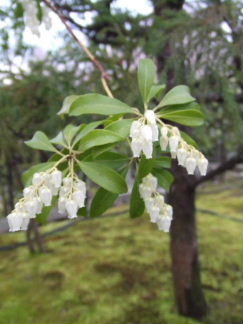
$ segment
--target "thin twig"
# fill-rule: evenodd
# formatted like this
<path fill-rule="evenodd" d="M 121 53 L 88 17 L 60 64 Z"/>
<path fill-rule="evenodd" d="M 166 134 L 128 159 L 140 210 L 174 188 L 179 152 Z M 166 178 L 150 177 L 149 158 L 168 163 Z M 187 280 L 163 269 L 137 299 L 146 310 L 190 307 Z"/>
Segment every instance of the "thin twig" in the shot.
<path fill-rule="evenodd" d="M 69 24 L 68 24 L 66 16 L 49 0 L 43 0 L 44 3 L 55 13 L 56 13 L 66 28 L 67 30 L 73 38 L 79 45 L 83 50 L 96 68 L 100 71 L 101 75 L 101 81 L 105 91 L 106 92 L 108 96 L 113 98 L 113 95 L 111 89 L 109 88 L 108 81 L 110 80 L 110 76 L 109 75 L 102 64 L 91 52 L 84 44 L 75 34 Z"/>

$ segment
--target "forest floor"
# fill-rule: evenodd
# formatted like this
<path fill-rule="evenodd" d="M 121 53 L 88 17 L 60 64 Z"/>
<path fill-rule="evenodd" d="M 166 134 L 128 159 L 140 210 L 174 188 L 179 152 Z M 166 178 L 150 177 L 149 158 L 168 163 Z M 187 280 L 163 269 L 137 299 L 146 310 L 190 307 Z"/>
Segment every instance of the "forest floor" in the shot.
<path fill-rule="evenodd" d="M 26 247 L 22 247 L 6 252 L 0 252 L 1 259 L 0 268 L 0 323 L 33 324 L 57 324 L 61 323 L 74 324 L 195 324 L 203 323 L 214 324 L 241 324 L 243 319 L 242 310 L 242 262 L 243 248 L 242 244 L 243 214 L 242 188 L 239 179 L 222 183 L 212 183 L 199 188 L 197 199 L 197 208 L 202 211 L 197 214 L 202 281 L 209 308 L 209 315 L 201 322 L 177 315 L 174 300 L 172 278 L 170 270 L 169 235 L 158 231 L 155 225 L 150 223 L 147 215 L 132 221 L 125 212 L 121 216 L 102 218 L 78 223 L 64 231 L 46 238 L 49 253 L 30 256 Z M 23 241 L 25 237 L 23 233 L 13 233 L 0 236 L 0 245 Z M 42 227 L 42 232 L 47 232 L 65 223 L 60 222 Z M 206 214 L 203 210 L 209 210 L 220 214 Z M 123 206 L 116 209 L 128 208 Z"/>

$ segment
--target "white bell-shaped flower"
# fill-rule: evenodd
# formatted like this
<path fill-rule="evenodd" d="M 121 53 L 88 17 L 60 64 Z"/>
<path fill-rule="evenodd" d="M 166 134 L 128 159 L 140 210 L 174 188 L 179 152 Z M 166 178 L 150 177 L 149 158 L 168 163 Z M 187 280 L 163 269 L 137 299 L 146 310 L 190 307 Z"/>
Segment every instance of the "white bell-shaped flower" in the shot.
<path fill-rule="evenodd" d="M 196 159 L 192 157 L 188 157 L 185 162 L 185 166 L 189 175 L 193 175 L 196 167 L 197 163 Z"/>
<path fill-rule="evenodd" d="M 35 185 L 40 185 L 41 183 L 42 181 L 43 183 L 44 178 L 43 173 L 35 173 L 33 176 L 32 180 L 32 184 Z"/>
<path fill-rule="evenodd" d="M 142 143 L 140 139 L 136 139 L 132 140 L 131 144 L 131 148 L 133 153 L 133 157 L 139 158 L 138 157 L 140 156 L 142 149 Z"/>
<path fill-rule="evenodd" d="M 148 122 L 148 123 L 152 124 L 156 124 L 156 116 L 153 110 L 146 110 L 145 114 L 144 115 Z"/>
<path fill-rule="evenodd" d="M 27 198 L 33 196 L 34 190 L 32 186 L 24 188 L 23 193 L 24 198 Z"/>
<path fill-rule="evenodd" d="M 48 187 L 44 186 L 40 188 L 39 192 L 39 196 L 41 200 L 45 206 L 49 206 L 51 205 L 52 195 L 51 191 Z"/>
<path fill-rule="evenodd" d="M 70 188 L 71 187 L 73 182 L 72 178 L 68 177 L 66 177 L 63 179 L 63 183 L 64 187 Z"/>
<path fill-rule="evenodd" d="M 208 164 L 208 160 L 206 158 L 202 157 L 203 158 L 198 159 L 197 164 L 199 170 L 202 176 L 205 176 L 207 172 Z"/>
<path fill-rule="evenodd" d="M 79 190 L 78 190 L 74 192 L 72 196 L 73 200 L 77 203 L 78 207 L 80 208 L 84 207 L 85 195 L 83 191 Z"/>
<path fill-rule="evenodd" d="M 187 149 L 186 151 L 183 147 L 182 147 L 177 150 L 177 154 L 178 164 L 182 166 L 185 166 L 185 161 L 188 155 Z"/>
<path fill-rule="evenodd" d="M 147 211 L 150 213 L 151 210 L 155 203 L 154 200 L 154 198 L 150 197 L 146 197 L 144 200 L 145 206 Z"/>
<path fill-rule="evenodd" d="M 61 186 L 62 180 L 62 172 L 56 169 L 57 170 L 54 170 L 51 174 L 51 182 L 53 183 L 54 187 L 59 188 Z"/>
<path fill-rule="evenodd" d="M 148 215 L 150 215 L 150 219 L 152 223 L 156 223 L 158 220 L 160 212 L 160 209 L 158 207 L 154 206 L 151 208 L 150 214 Z"/>
<path fill-rule="evenodd" d="M 165 232 L 169 232 L 171 223 L 171 218 L 167 216 L 163 216 L 161 217 L 160 217 L 157 223 L 158 225 L 159 230 L 161 230 Z"/>
<path fill-rule="evenodd" d="M 156 206 L 159 206 L 157 207 L 161 210 L 164 206 L 165 202 L 164 204 L 164 197 L 161 195 L 156 195 L 156 197 L 154 199 Z"/>
<path fill-rule="evenodd" d="M 70 199 L 68 201 L 67 199 L 65 206 L 68 214 L 68 218 L 72 219 L 77 217 L 78 206 L 76 202 L 74 200 Z"/>
<path fill-rule="evenodd" d="M 141 197 L 145 200 L 151 196 L 153 189 L 152 191 L 151 187 L 149 187 L 143 184 L 140 184 L 139 187 L 139 192 Z"/>
<path fill-rule="evenodd" d="M 150 142 L 152 142 L 152 132 L 151 127 L 147 125 L 143 125 L 141 128 L 141 134 L 142 140 Z"/>
<path fill-rule="evenodd" d="M 23 217 L 22 219 L 22 214 L 20 213 L 13 212 L 11 213 L 7 216 L 7 218 L 10 230 L 10 232 L 12 232 L 19 231 L 21 226 L 22 221 Z"/>
<path fill-rule="evenodd" d="M 170 151 L 173 152 L 177 152 L 177 149 L 180 141 L 180 137 L 177 135 L 173 135 L 169 137 L 169 141 Z"/>
<path fill-rule="evenodd" d="M 26 201 L 24 205 L 27 213 L 28 213 L 30 219 L 31 218 L 35 218 L 37 213 L 38 207 L 38 202 L 37 198 L 33 198 L 33 199 Z"/>
<path fill-rule="evenodd" d="M 167 135 L 165 136 L 162 135 L 160 138 L 160 146 L 162 151 L 165 151 L 167 148 L 169 141 L 169 139 Z"/>
<path fill-rule="evenodd" d="M 130 137 L 134 138 L 138 136 L 139 136 L 140 131 L 142 124 L 139 120 L 136 120 L 132 122 L 130 130 Z"/>
<path fill-rule="evenodd" d="M 21 225 L 20 230 L 25 230 L 25 232 L 28 228 L 29 222 L 30 220 L 28 216 L 27 218 L 27 214 L 24 214 L 23 217 Z"/>

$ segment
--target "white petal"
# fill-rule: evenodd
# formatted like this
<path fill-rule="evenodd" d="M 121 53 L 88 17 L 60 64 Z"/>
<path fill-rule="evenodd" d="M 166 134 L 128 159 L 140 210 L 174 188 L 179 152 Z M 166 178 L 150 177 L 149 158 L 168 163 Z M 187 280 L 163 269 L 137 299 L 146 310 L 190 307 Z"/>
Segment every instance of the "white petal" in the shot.
<path fill-rule="evenodd" d="M 142 148 L 143 152 L 145 155 L 147 159 L 151 159 L 152 158 L 153 148 L 153 143 L 151 138 L 151 141 L 148 141 L 144 140 L 142 144 Z"/>
<path fill-rule="evenodd" d="M 58 170 L 54 170 L 51 174 L 51 180 L 55 187 L 58 188 L 61 186 L 62 180 L 62 172 Z"/>
<path fill-rule="evenodd" d="M 156 223 L 159 217 L 159 213 L 160 211 L 158 207 L 154 206 L 155 207 L 151 208 L 150 217 L 152 223 Z"/>
<path fill-rule="evenodd" d="M 202 158 L 198 160 L 197 165 L 200 172 L 202 176 L 205 176 L 207 172 L 208 162 L 209 161 L 205 158 Z"/>
<path fill-rule="evenodd" d="M 189 175 L 195 174 L 194 173 L 196 166 L 197 163 L 195 158 L 191 157 L 188 157 L 185 162 L 185 166 Z"/>
<path fill-rule="evenodd" d="M 165 151 L 167 148 L 169 141 L 169 139 L 166 134 L 165 137 L 163 134 L 160 138 L 160 146 L 162 151 Z"/>
<path fill-rule="evenodd" d="M 142 139 L 140 140 L 145 141 L 143 140 L 150 142 L 152 141 L 152 130 L 150 126 L 148 125 L 143 125 L 141 128 L 141 135 Z"/>
<path fill-rule="evenodd" d="M 185 164 L 185 161 L 187 157 L 188 153 L 187 152 L 184 148 L 180 148 L 177 150 L 177 154 L 178 164 L 182 166 L 186 165 Z"/>
<path fill-rule="evenodd" d="M 160 217 L 157 223 L 158 225 L 159 230 L 161 230 L 165 232 L 169 232 L 171 223 L 171 218 L 165 216 L 161 216 L 163 217 Z"/>
<path fill-rule="evenodd" d="M 161 136 L 163 137 L 167 137 L 168 133 L 168 128 L 166 126 L 162 126 L 160 130 L 161 132 Z"/>
<path fill-rule="evenodd" d="M 52 195 L 51 190 L 45 186 L 44 186 L 42 187 L 41 187 L 39 191 L 39 195 L 41 200 L 45 206 L 49 206 L 51 205 Z"/>
<path fill-rule="evenodd" d="M 80 208 L 84 207 L 85 196 L 83 191 L 79 190 L 78 190 L 74 192 L 72 196 L 73 200 L 77 203 L 78 207 Z"/>
<path fill-rule="evenodd" d="M 141 126 L 142 126 L 141 122 L 136 120 L 137 121 L 133 121 L 131 125 L 130 132 L 130 137 L 132 137 L 133 138 L 138 136 L 140 131 Z"/>
<path fill-rule="evenodd" d="M 142 149 L 142 144 L 140 140 L 133 140 L 131 143 L 131 148 L 133 153 L 133 157 L 139 157 L 141 153 Z"/>
<path fill-rule="evenodd" d="M 156 116 L 153 110 L 147 110 L 145 113 L 145 117 L 150 124 L 156 124 Z"/>
<path fill-rule="evenodd" d="M 170 151 L 172 152 L 176 152 L 178 147 L 178 145 L 180 141 L 180 137 L 176 135 L 173 135 L 169 137 L 169 141 Z"/>
<path fill-rule="evenodd" d="M 74 200 L 67 200 L 65 206 L 68 214 L 68 218 L 76 218 L 77 216 L 78 205 L 77 204 Z"/>
<path fill-rule="evenodd" d="M 62 197 L 59 197 L 58 202 L 58 212 L 61 214 L 65 213 L 66 209 L 66 199 Z"/>
<path fill-rule="evenodd" d="M 35 173 L 33 176 L 32 180 L 32 184 L 34 185 L 38 185 L 44 180 L 43 173 Z"/>

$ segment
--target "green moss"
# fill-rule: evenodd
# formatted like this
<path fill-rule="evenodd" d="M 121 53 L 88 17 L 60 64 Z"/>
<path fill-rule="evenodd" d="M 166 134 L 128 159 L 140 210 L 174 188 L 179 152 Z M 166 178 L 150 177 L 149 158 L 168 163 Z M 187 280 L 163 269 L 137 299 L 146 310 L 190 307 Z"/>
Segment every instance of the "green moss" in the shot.
<path fill-rule="evenodd" d="M 0 295 L 0 323 L 40 323 L 125 324 L 141 323 L 146 324 L 199 324 L 199 322 L 177 315 L 174 301 L 169 249 L 169 236 L 157 230 L 155 226 L 149 222 L 147 216 L 132 220 L 125 214 L 120 217 L 97 219 L 86 222 L 80 222 L 67 230 L 45 239 L 51 253 L 34 256 L 30 256 L 25 246 L 9 252 L 1 252 L 0 272 L 1 276 Z M 243 251 L 241 241 L 243 224 L 232 220 L 198 213 L 198 226 L 202 272 L 202 280 L 210 311 L 203 323 L 238 324 L 242 321 L 242 280 L 241 276 L 242 268 L 241 260 Z M 222 186 L 214 184 L 200 189 L 197 201 L 198 208 L 211 210 L 240 219 L 242 215 L 242 200 L 240 188 L 233 188 L 222 191 Z M 22 233 L 2 235 L 0 243 L 5 244 L 22 241 L 26 236 Z M 57 223 L 48 225 L 41 230 L 45 232 L 61 225 Z M 206 194 L 209 188 L 219 193 Z M 121 211 L 128 207 L 122 206 Z M 112 210 L 119 211 L 119 207 Z"/>

